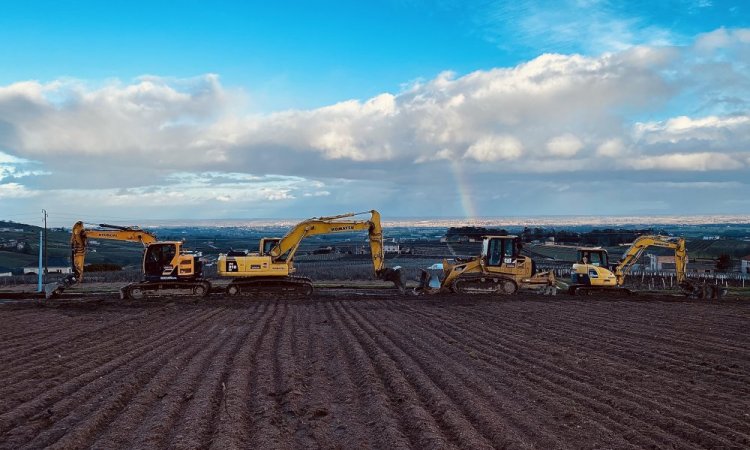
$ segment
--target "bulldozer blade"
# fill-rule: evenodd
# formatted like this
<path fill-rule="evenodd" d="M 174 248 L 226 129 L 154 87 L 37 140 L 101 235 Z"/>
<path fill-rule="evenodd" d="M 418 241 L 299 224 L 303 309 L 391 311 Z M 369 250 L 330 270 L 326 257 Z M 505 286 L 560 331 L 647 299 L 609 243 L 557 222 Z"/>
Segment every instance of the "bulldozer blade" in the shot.
<path fill-rule="evenodd" d="M 400 266 L 397 266 L 392 268 L 386 268 L 381 272 L 380 277 L 383 280 L 392 282 L 401 294 L 405 292 L 405 284 L 403 278 L 402 270 Z"/>

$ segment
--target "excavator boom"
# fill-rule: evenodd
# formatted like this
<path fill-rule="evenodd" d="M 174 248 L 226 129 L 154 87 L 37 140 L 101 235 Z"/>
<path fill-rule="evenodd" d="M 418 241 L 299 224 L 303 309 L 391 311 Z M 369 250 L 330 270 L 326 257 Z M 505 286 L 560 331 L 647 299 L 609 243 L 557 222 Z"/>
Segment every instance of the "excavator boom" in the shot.
<path fill-rule="evenodd" d="M 624 283 L 625 275 L 629 272 L 633 265 L 647 248 L 652 247 L 657 247 L 673 249 L 675 253 L 676 277 L 678 283 L 684 283 L 686 279 L 687 251 L 684 238 L 675 238 L 667 236 L 653 235 L 639 236 L 624 254 L 622 259 L 619 264 L 615 267 L 615 275 L 617 279 L 617 285 L 621 287 Z"/>

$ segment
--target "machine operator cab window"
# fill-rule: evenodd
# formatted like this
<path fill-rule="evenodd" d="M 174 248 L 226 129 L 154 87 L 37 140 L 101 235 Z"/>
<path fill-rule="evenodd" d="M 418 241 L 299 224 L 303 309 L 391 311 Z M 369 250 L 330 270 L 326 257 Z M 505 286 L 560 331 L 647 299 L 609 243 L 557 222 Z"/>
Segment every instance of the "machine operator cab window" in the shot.
<path fill-rule="evenodd" d="M 262 241 L 262 246 L 261 255 L 268 255 L 273 248 L 278 244 L 281 239 L 277 238 L 264 238 Z"/>
<path fill-rule="evenodd" d="M 513 263 L 517 256 L 515 238 L 504 238 L 495 237 L 485 240 L 484 247 L 484 251 L 487 256 L 487 266 L 501 266 L 505 263 L 508 264 Z"/>
<path fill-rule="evenodd" d="M 162 275 L 165 266 L 170 265 L 176 254 L 176 246 L 173 244 L 151 244 L 146 251 L 145 264 L 144 271 L 147 276 L 158 276 Z"/>
<path fill-rule="evenodd" d="M 580 250 L 579 255 L 578 262 L 582 264 L 588 264 L 593 265 L 599 267 L 608 267 L 607 254 L 604 250 Z"/>

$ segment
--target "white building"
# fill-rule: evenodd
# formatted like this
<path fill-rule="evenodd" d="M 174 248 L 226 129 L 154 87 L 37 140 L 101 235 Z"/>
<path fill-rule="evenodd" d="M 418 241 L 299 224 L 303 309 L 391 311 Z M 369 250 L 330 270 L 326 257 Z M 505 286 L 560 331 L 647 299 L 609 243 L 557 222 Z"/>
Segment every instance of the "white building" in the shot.
<path fill-rule="evenodd" d="M 393 243 L 383 244 L 383 249 L 385 253 L 399 253 L 401 252 L 400 245 L 401 244 Z"/>

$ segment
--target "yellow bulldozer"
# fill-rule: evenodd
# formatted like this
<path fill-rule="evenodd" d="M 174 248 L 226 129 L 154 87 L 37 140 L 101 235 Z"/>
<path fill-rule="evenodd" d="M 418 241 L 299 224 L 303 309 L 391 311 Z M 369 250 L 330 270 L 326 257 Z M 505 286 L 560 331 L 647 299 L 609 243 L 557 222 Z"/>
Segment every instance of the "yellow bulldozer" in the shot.
<path fill-rule="evenodd" d="M 520 289 L 535 290 L 543 294 L 556 295 L 556 286 L 554 273 L 550 271 L 537 273 L 535 263 L 532 258 L 520 254 L 522 243 L 518 236 L 507 235 L 503 236 L 487 236 L 483 238 L 481 255 L 467 259 L 445 260 L 438 267 L 443 270 L 441 274 L 434 275 L 423 269 L 419 285 L 413 292 L 417 294 L 431 294 L 443 292 L 449 292 L 461 294 L 483 294 L 510 295 L 515 293 Z"/>

